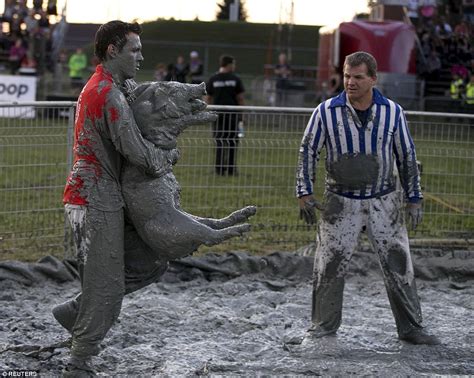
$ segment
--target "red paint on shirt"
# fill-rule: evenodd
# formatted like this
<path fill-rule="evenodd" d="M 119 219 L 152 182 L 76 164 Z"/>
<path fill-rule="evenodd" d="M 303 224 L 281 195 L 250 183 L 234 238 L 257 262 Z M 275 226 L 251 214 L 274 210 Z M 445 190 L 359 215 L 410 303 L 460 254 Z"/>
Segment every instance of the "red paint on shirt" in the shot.
<path fill-rule="evenodd" d="M 97 126 L 99 122 L 105 122 L 106 114 L 105 110 L 107 95 L 111 89 L 113 84 L 112 76 L 103 69 L 102 65 L 98 65 L 95 72 L 87 83 L 79 96 L 75 123 L 74 142 L 74 154 L 73 167 L 67 181 L 62 202 L 66 203 L 80 205 L 88 205 L 87 194 L 83 192 L 86 186 L 85 180 L 96 180 L 102 175 L 102 169 L 95 149 L 97 140 L 100 136 Z M 118 120 L 118 111 L 115 109 L 110 109 L 110 116 L 113 121 Z"/>
<path fill-rule="evenodd" d="M 109 110 L 111 121 L 114 122 L 118 120 L 119 118 L 119 111 L 115 108 L 110 108 Z"/>

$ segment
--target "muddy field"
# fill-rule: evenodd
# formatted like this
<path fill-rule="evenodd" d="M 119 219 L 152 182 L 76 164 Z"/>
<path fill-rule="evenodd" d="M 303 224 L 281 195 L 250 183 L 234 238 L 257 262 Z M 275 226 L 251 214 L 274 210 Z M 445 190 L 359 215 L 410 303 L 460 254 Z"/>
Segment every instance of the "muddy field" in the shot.
<path fill-rule="evenodd" d="M 370 252 L 356 255 L 346 284 L 343 323 L 337 335 L 315 340 L 304 338 L 310 319 L 310 279 L 313 258 L 279 252 L 262 258 L 239 253 L 189 258 L 173 265 L 161 281 L 126 297 L 119 321 L 111 330 L 103 344 L 104 350 L 93 360 L 100 376 L 181 376 L 206 375 L 212 376 L 261 375 L 344 376 L 349 374 L 383 376 L 406 375 L 474 375 L 474 286 L 474 252 L 443 252 L 437 255 L 415 254 L 418 287 L 426 326 L 443 341 L 440 346 L 414 346 L 399 341 L 376 260 Z M 65 339 L 68 335 L 53 319 L 50 310 L 54 305 L 77 294 L 79 285 L 71 268 L 51 259 L 36 264 L 0 263 L 0 351 L 0 371 L 23 370 L 37 371 L 42 376 L 59 376 L 68 355 L 68 349 L 42 353 L 39 358 L 5 349 L 20 345 L 46 345 Z"/>

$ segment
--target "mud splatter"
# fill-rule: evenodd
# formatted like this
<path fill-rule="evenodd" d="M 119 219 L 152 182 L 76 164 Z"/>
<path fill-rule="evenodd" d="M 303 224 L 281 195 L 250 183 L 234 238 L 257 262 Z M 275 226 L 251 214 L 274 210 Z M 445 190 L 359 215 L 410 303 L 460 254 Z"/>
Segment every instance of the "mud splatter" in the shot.
<path fill-rule="evenodd" d="M 333 224 L 339 219 L 340 215 L 344 208 L 344 200 L 341 196 L 332 194 L 328 192 L 326 202 L 324 205 L 324 210 L 322 213 L 322 218 L 327 222 Z"/>
<path fill-rule="evenodd" d="M 338 161 L 332 163 L 327 165 L 328 180 L 329 184 L 337 187 L 343 190 L 353 191 L 356 190 L 362 190 L 376 182 L 379 172 L 379 163 L 376 156 L 372 155 L 358 154 L 343 154 Z"/>
<path fill-rule="evenodd" d="M 393 248 L 388 251 L 388 258 L 387 263 L 391 270 L 398 274 L 403 275 L 406 273 L 406 269 L 407 263 L 405 256 L 403 252 L 396 248 Z"/>

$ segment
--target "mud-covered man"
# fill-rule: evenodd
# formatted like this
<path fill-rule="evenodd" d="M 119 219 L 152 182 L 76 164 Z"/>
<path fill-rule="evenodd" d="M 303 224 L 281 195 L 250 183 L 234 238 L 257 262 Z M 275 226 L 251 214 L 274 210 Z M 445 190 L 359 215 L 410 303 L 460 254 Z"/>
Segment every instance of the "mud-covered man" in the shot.
<path fill-rule="evenodd" d="M 125 291 L 124 268 L 124 205 L 120 185 L 120 173 L 124 159 L 141 168 L 151 175 L 159 176 L 170 170 L 175 151 L 163 152 L 141 136 L 130 108 L 122 91 L 125 81 L 134 78 L 143 59 L 140 40 L 141 26 L 112 20 L 98 28 L 95 39 L 95 54 L 101 62 L 79 96 L 75 122 L 74 163 L 66 184 L 64 195 L 65 208 L 73 229 L 81 278 L 82 293 L 79 300 L 68 302 L 53 309 L 53 314 L 60 323 L 72 333 L 71 358 L 64 372 L 67 377 L 92 374 L 90 359 L 99 352 L 99 345 L 118 316 Z"/>
<path fill-rule="evenodd" d="M 296 184 L 296 194 L 299 200 L 300 214 L 309 225 L 316 222 L 316 209 L 321 210 L 321 218 L 318 225 L 317 246 L 314 263 L 312 310 L 312 325 L 308 332 L 309 336 L 320 337 L 335 333 L 341 324 L 344 276 L 361 232 L 365 230 L 371 243 L 379 258 L 391 307 L 395 320 L 399 338 L 413 344 L 438 344 L 438 339 L 423 330 L 421 309 L 416 289 L 402 202 L 396 190 L 397 176 L 393 170 L 396 165 L 401 186 L 405 195 L 406 212 L 414 230 L 421 220 L 422 212 L 422 196 L 414 144 L 409 132 L 403 109 L 399 105 L 385 97 L 374 87 L 377 79 L 377 63 L 373 56 L 364 52 L 356 52 L 346 57 L 344 64 L 344 92 L 321 103 L 314 111 L 305 130 L 300 148 Z M 326 178 L 324 200 L 319 202 L 313 194 L 316 166 L 323 146 L 326 150 Z"/>

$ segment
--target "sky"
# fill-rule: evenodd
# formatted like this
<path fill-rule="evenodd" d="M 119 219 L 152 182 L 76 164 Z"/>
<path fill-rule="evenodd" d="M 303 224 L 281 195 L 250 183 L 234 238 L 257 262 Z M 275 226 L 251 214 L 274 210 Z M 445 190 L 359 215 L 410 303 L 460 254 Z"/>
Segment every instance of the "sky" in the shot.
<path fill-rule="evenodd" d="M 217 4 L 222 0 L 67 0 L 67 19 L 70 23 L 101 23 L 116 19 L 120 19 L 124 21 L 129 21 L 136 19 L 141 22 L 155 20 L 159 18 L 183 20 L 192 20 L 197 17 L 202 21 L 213 21 L 218 9 Z M 367 0 L 293 0 L 294 8 L 294 23 L 304 25 L 335 25 L 343 21 L 350 21 L 356 13 L 367 12 Z M 280 19 L 284 24 L 290 22 L 291 6 L 292 0 L 245 0 L 248 17 L 247 21 L 262 23 L 279 23 Z M 57 0 L 59 10 L 63 7 L 66 0 Z M 4 1 L 0 1 L 1 7 Z"/>

